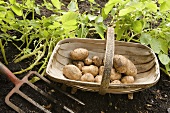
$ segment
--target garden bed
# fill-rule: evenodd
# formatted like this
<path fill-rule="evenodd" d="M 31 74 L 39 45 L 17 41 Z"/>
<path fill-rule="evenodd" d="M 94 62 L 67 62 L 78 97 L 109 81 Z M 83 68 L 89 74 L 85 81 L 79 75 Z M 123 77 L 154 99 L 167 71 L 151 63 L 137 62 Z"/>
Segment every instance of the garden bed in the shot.
<path fill-rule="evenodd" d="M 157 84 L 150 88 L 145 90 L 134 93 L 134 99 L 129 101 L 127 94 L 112 94 L 100 95 L 97 93 L 78 90 L 73 96 L 75 96 L 87 105 L 83 106 L 71 99 L 58 92 L 55 92 L 41 81 L 34 83 L 39 87 L 46 90 L 46 91 L 51 93 L 59 102 L 58 104 L 62 103 L 73 110 L 76 113 L 135 113 L 167 113 L 170 108 L 170 77 L 161 71 L 161 75 L 160 79 Z M 14 59 L 17 55 L 21 53 L 13 44 L 11 40 L 5 45 L 6 58 L 9 64 L 5 65 L 13 72 L 17 72 L 28 67 L 35 61 L 34 57 L 38 57 L 36 55 L 23 60 L 17 63 L 14 63 Z M 14 113 L 16 112 L 5 104 L 5 97 L 10 91 L 14 86 L 4 75 L 0 75 L 0 113 Z M 56 106 L 38 93 L 34 92 L 30 87 L 23 87 L 22 90 L 28 95 L 40 103 L 45 107 L 51 109 L 52 112 L 57 113 L 67 113 L 65 110 L 57 108 Z M 18 106 L 22 108 L 25 112 L 30 113 L 40 113 L 40 111 L 36 109 L 26 101 L 25 101 L 17 95 L 13 96 L 12 101 Z M 78 1 L 78 5 L 80 13 L 84 13 L 86 10 L 86 13 L 94 13 L 98 14 L 100 12 L 93 11 L 90 8 L 91 4 L 87 1 Z M 132 37 L 134 42 L 141 34 L 137 33 L 133 37 L 130 30 L 125 31 L 125 36 L 123 33 L 124 32 L 116 31 L 122 33 L 123 36 L 122 40 L 131 41 Z M 35 17 L 40 19 L 42 15 L 43 16 L 50 17 L 53 12 L 48 10 L 44 7 L 45 8 L 41 8 L 41 16 L 36 14 Z M 85 37 L 97 38 L 101 38 L 100 32 L 93 34 L 93 28 Z M 19 38 L 23 35 L 17 31 L 10 30 L 6 32 L 11 36 L 15 36 Z M 94 9 L 97 7 L 100 8 L 105 6 L 106 0 L 94 0 L 101 6 L 95 6 Z M 149 44 L 148 40 L 146 38 L 151 35 L 146 32 L 143 36 L 143 42 L 141 43 Z M 28 71 L 21 74 L 15 75 L 19 78 L 22 79 Z M 110 23 L 111 19 L 108 15 L 108 18 L 102 22 L 106 23 L 104 24 Z M 5 63 L 2 53 L 0 53 L 0 60 L 4 65 Z M 154 50 L 160 48 L 157 48 L 158 43 L 154 43 L 154 45 L 150 44 Z M 38 71 L 41 67 L 37 64 L 32 70 Z M 152 24 L 150 30 L 155 27 L 159 26 L 160 20 L 157 24 Z M 66 5 L 70 4 L 68 0 L 61 1 Z M 66 92 L 71 93 L 71 88 L 67 86 Z M 24 42 L 19 41 L 14 43 L 19 46 Z M 57 87 L 61 88 L 62 84 L 58 83 L 54 83 Z M 166 53 L 168 50 L 166 47 L 159 51 L 162 51 Z M 30 21 L 32 18 L 31 12 L 27 17 Z M 95 16 L 92 15 L 88 18 L 92 19 L 90 23 L 96 20 L 92 20 Z M 36 4 L 41 4 L 43 1 L 36 0 Z M 90 26 L 87 22 L 85 28 L 86 29 L 90 28 L 91 24 Z M 135 30 L 138 32 L 139 29 L 134 26 Z M 65 7 L 62 7 L 63 10 L 69 10 Z M 33 44 L 30 44 L 30 47 L 34 47 Z M 162 57 L 162 59 L 167 58 L 168 57 Z M 134 24 L 138 25 L 138 22 Z M 34 30 L 30 31 L 34 33 Z M 123 22 L 128 22 L 127 20 Z M 48 29 L 49 34 L 50 29 Z M 46 51 L 45 55 L 48 53 Z M 101 20 L 99 18 L 101 24 Z M 96 25 L 96 23 L 92 23 Z M 6 29 L 6 25 L 4 28 Z M 42 38 L 43 42 L 45 42 Z M 114 12 L 111 13 L 114 14 Z M 121 23 L 121 20 L 123 17 L 120 20 Z M 19 18 L 21 17 L 16 17 Z M 125 24 L 128 25 L 130 24 Z M 36 26 L 35 29 L 36 31 Z"/>

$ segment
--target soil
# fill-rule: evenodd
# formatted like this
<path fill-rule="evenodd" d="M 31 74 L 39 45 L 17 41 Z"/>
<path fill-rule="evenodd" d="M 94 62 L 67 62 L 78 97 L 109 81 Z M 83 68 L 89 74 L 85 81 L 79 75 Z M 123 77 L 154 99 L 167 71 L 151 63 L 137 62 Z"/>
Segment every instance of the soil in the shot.
<path fill-rule="evenodd" d="M 21 89 L 22 91 L 42 105 L 46 108 L 51 110 L 51 112 L 56 113 L 66 113 L 68 112 L 64 110 L 57 106 L 58 105 L 63 104 L 68 107 L 72 109 L 75 113 L 166 113 L 170 112 L 170 77 L 161 72 L 161 76 L 159 81 L 157 84 L 150 88 L 137 92 L 134 93 L 134 97 L 132 100 L 128 99 L 128 98 L 127 94 L 111 94 L 101 95 L 97 93 L 93 92 L 88 92 L 79 90 L 74 94 L 72 94 L 75 97 L 79 99 L 87 105 L 84 106 L 79 104 L 73 100 L 68 97 L 57 91 L 55 91 L 42 81 L 41 80 L 35 83 L 35 85 L 39 87 L 45 91 L 51 94 L 55 99 L 59 101 L 57 104 L 55 104 L 44 97 L 42 96 L 31 88 L 26 85 L 24 85 Z M 19 55 L 19 52 L 15 46 L 13 44 L 9 42 L 7 46 L 5 47 L 6 55 L 7 59 L 9 63 L 10 64 L 6 65 L 12 72 L 14 72 L 18 71 L 27 67 L 32 63 L 32 59 L 28 59 L 20 62 L 18 63 L 14 63 L 13 60 L 18 53 Z M 7 77 L 1 74 L 0 75 L 0 113 L 17 113 L 5 103 L 5 98 L 6 96 L 14 86 L 14 84 L 9 81 Z M 25 111 L 27 113 L 41 113 L 42 111 L 30 104 L 22 98 L 16 94 L 14 94 L 11 98 L 10 100 Z M 79 7 L 81 7 L 82 11 L 88 9 L 88 5 L 85 3 L 80 3 Z M 68 87 L 64 91 L 70 94 L 71 94 L 71 89 L 72 88 Z M 19 78 L 22 79 L 26 74 L 27 73 L 24 73 L 20 75 L 15 75 Z M 57 87 L 61 89 L 62 85 L 62 84 L 58 83 L 54 83 Z M 0 54 L 0 60 L 3 64 L 4 62 L 1 52 Z M 39 67 L 35 67 L 33 70 L 37 71 Z M 104 1 L 99 3 L 102 5 L 106 2 Z M 45 12 L 48 13 L 48 11 Z M 20 44 L 19 41 L 18 44 Z M 98 2 L 101 0 L 97 1 Z"/>

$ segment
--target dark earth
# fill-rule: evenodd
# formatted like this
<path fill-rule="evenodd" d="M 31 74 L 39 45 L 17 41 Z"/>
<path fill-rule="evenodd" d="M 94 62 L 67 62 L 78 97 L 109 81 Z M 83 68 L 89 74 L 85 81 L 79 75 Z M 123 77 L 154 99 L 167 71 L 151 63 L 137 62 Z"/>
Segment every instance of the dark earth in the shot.
<path fill-rule="evenodd" d="M 68 112 L 64 110 L 57 106 L 57 105 L 62 104 L 61 103 L 70 108 L 76 113 L 166 113 L 170 112 L 170 77 L 161 71 L 161 75 L 160 79 L 157 84 L 150 88 L 134 93 L 134 97 L 132 100 L 128 99 L 128 98 L 127 94 L 111 94 L 101 95 L 97 93 L 78 90 L 73 96 L 74 96 L 82 101 L 87 105 L 84 106 L 79 104 L 73 100 L 68 97 L 57 91 L 55 91 L 49 87 L 43 81 L 39 81 L 34 84 L 39 87 L 45 91 L 49 93 L 51 93 L 52 96 L 59 101 L 58 104 L 55 104 L 50 101 L 37 92 L 33 89 L 27 86 L 22 86 L 21 90 L 33 99 L 35 100 L 46 108 L 51 110 L 54 113 L 66 113 Z M 32 59 L 31 58 L 26 60 L 24 60 L 18 63 L 14 63 L 13 60 L 18 53 L 19 55 L 19 52 L 15 46 L 11 43 L 7 43 L 9 44 L 5 46 L 6 56 L 9 63 L 10 64 L 6 65 L 12 72 L 14 72 L 18 71 L 27 67 L 31 64 Z M 0 75 L 0 113 L 17 113 L 12 109 L 6 105 L 5 101 L 5 97 L 10 91 L 14 86 L 14 84 L 9 81 L 7 77 L 1 74 Z M 41 113 L 42 111 L 30 104 L 26 101 L 16 94 L 11 97 L 11 101 L 21 108 L 27 113 Z M 82 12 L 87 9 L 89 5 L 85 2 L 79 2 L 79 6 Z M 27 73 L 24 73 L 20 75 L 15 75 L 19 78 L 22 79 L 26 74 Z M 70 94 L 71 94 L 71 88 L 67 87 L 65 91 Z M 42 10 L 44 15 L 48 15 L 52 12 L 46 11 Z M 61 89 L 62 84 L 58 83 L 54 83 L 55 85 Z M 4 62 L 1 52 L 0 54 L 0 60 L 3 64 Z M 97 1 L 98 2 L 102 5 L 107 2 L 103 1 L 104 2 Z M 37 71 L 38 70 L 38 66 L 33 69 L 33 70 Z M 18 41 L 17 44 L 21 44 Z"/>

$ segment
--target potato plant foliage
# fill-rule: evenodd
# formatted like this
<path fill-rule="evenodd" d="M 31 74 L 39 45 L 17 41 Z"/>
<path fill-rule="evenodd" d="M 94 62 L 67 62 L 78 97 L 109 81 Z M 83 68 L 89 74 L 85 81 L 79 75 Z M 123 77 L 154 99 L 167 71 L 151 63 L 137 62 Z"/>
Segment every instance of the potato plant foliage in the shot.
<path fill-rule="evenodd" d="M 59 0 L 53 0 L 49 1 L 45 0 L 41 3 L 37 4 L 35 0 L 7 0 L 9 1 L 0 0 L 0 32 L 1 30 L 0 39 L 0 46 L 3 57 L 6 64 L 8 63 L 5 54 L 4 48 L 10 40 L 16 47 L 20 52 L 13 61 L 18 62 L 30 57 L 34 58 L 31 65 L 27 68 L 14 73 L 16 74 L 20 74 L 27 71 L 32 69 L 34 66 L 39 65 L 40 67 L 38 71 L 39 73 L 44 74 L 47 63 L 52 52 L 54 47 L 58 41 L 67 38 L 75 38 L 73 37 L 85 38 L 89 33 L 98 34 L 103 40 L 105 31 L 106 33 L 107 26 L 112 26 L 115 28 L 116 40 L 120 40 L 129 42 L 130 41 L 136 42 L 147 45 L 152 48 L 157 55 L 160 61 L 165 67 L 160 67 L 165 73 L 169 75 L 170 67 L 170 59 L 168 55 L 168 52 L 170 48 L 170 9 L 169 11 L 170 4 L 170 0 L 109 0 L 103 7 L 98 4 L 93 0 L 87 0 L 90 4 L 90 9 L 91 13 L 83 12 L 80 13 L 77 0 L 71 0 L 67 6 Z M 53 13 L 49 16 L 44 16 L 41 11 L 45 8 Z M 19 47 L 15 43 L 18 41 L 22 43 Z M 13 35 L 14 33 L 20 35 Z M 89 38 L 95 38 L 94 36 Z"/>

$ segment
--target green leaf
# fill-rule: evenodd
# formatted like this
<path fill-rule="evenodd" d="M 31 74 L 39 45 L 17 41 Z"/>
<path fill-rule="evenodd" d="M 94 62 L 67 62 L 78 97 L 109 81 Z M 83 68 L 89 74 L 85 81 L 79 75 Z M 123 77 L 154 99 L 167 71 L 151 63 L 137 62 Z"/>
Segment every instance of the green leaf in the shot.
<path fill-rule="evenodd" d="M 23 12 L 21 8 L 15 5 L 14 5 L 12 6 L 11 7 L 12 11 L 19 16 L 22 16 L 23 14 Z"/>
<path fill-rule="evenodd" d="M 96 16 L 94 16 L 90 14 L 87 15 L 90 21 L 94 20 L 98 17 Z"/>
<path fill-rule="evenodd" d="M 124 32 L 124 29 L 118 29 L 116 35 L 117 35 L 116 40 L 121 40 Z"/>
<path fill-rule="evenodd" d="M 78 7 L 76 3 L 77 2 L 71 1 L 67 7 L 69 10 L 70 11 L 74 11 L 78 10 Z"/>
<path fill-rule="evenodd" d="M 163 12 L 170 10 L 170 1 L 167 1 L 163 2 L 160 6 L 160 11 Z"/>
<path fill-rule="evenodd" d="M 0 4 L 5 4 L 7 2 L 1 1 L 0 0 Z"/>
<path fill-rule="evenodd" d="M 0 5 L 0 11 L 6 11 L 6 7 Z"/>
<path fill-rule="evenodd" d="M 100 23 L 103 22 L 103 16 L 102 18 L 100 14 L 98 17 L 97 15 L 97 18 L 95 20 L 96 23 Z"/>
<path fill-rule="evenodd" d="M 140 33 L 142 30 L 143 26 L 141 22 L 142 21 L 136 20 L 138 21 L 134 21 L 133 24 L 133 29 L 136 33 Z"/>
<path fill-rule="evenodd" d="M 152 39 L 151 35 L 147 33 L 142 33 L 140 37 L 140 43 L 144 45 L 148 45 Z"/>
<path fill-rule="evenodd" d="M 78 13 L 74 12 L 68 12 L 64 14 L 61 18 L 61 22 L 64 24 L 66 22 L 70 23 L 69 22 L 69 21 L 76 20 L 78 15 Z"/>
<path fill-rule="evenodd" d="M 162 53 L 158 55 L 159 59 L 160 60 L 162 64 L 167 65 L 170 61 L 170 59 L 168 55 L 164 54 L 162 54 Z"/>
<path fill-rule="evenodd" d="M 104 39 L 104 30 L 102 26 L 95 24 L 95 29 L 102 39 Z"/>
<path fill-rule="evenodd" d="M 16 2 L 16 0 L 9 0 L 10 4 L 15 4 Z"/>
<path fill-rule="evenodd" d="M 109 13 L 112 9 L 114 5 L 120 2 L 122 0 L 109 0 L 105 5 L 105 6 L 102 10 L 102 17 L 105 19 Z"/>
<path fill-rule="evenodd" d="M 43 30 L 45 31 L 41 31 L 44 37 L 48 37 L 49 34 L 47 30 Z"/>
<path fill-rule="evenodd" d="M 88 0 L 89 2 L 94 3 L 96 2 L 93 0 Z"/>
<path fill-rule="evenodd" d="M 157 12 L 158 7 L 157 7 L 156 3 L 155 3 L 152 1 L 153 2 L 147 1 L 146 4 L 145 4 L 148 9 L 149 10 L 153 12 Z"/>
<path fill-rule="evenodd" d="M 71 20 L 70 21 L 66 21 L 66 22 L 62 24 L 64 25 L 71 26 L 72 25 L 76 25 L 77 23 L 77 21 L 75 20 Z"/>
<path fill-rule="evenodd" d="M 81 27 L 81 28 L 77 30 L 78 37 L 81 38 L 86 38 L 87 35 L 89 31 L 89 29 L 84 27 Z"/>
<path fill-rule="evenodd" d="M 70 26 L 66 25 L 61 26 L 64 28 L 66 32 L 69 32 L 74 30 L 78 27 L 75 25 Z"/>
<path fill-rule="evenodd" d="M 123 16 L 129 13 L 134 11 L 136 9 L 133 7 L 128 7 L 119 11 L 119 16 Z"/>
<path fill-rule="evenodd" d="M 165 65 L 166 70 L 169 71 L 170 71 L 170 63 L 169 63 Z"/>
<path fill-rule="evenodd" d="M 61 4 L 59 0 L 51 0 L 52 4 L 58 9 L 61 9 Z"/>
<path fill-rule="evenodd" d="M 16 18 L 15 17 L 12 11 L 8 10 L 10 11 L 7 11 L 6 19 L 7 18 L 12 19 Z"/>
<path fill-rule="evenodd" d="M 166 54 L 168 54 L 168 44 L 167 40 L 166 40 L 159 38 L 158 41 L 159 39 L 161 50 Z"/>
<path fill-rule="evenodd" d="M 152 38 L 152 40 L 150 42 L 151 47 L 155 53 L 159 54 L 161 50 L 160 44 L 158 39 L 154 38 Z"/>
<path fill-rule="evenodd" d="M 161 4 L 166 0 L 158 0 L 158 3 Z"/>

